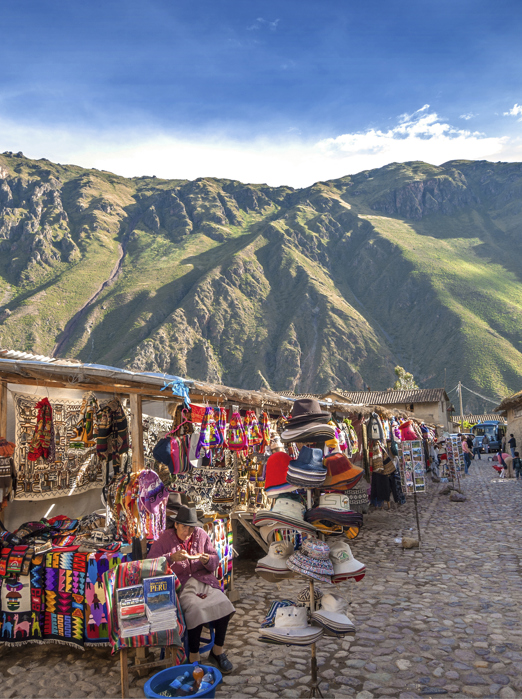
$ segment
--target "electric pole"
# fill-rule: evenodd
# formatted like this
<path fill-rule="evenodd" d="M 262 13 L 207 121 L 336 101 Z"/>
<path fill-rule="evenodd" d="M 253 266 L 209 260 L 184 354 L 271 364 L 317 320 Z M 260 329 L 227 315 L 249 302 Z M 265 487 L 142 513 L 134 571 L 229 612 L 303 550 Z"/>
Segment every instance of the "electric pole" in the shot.
<path fill-rule="evenodd" d="M 460 380 L 458 384 L 458 388 L 460 407 L 460 431 L 463 432 L 464 415 L 463 414 L 462 392 L 462 385 Z"/>

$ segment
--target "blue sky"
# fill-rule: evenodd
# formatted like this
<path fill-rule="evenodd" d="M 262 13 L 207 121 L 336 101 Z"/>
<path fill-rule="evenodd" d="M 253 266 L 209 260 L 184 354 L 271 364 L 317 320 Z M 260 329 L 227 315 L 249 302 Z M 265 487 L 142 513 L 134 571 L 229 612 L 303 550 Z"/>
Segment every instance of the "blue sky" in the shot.
<path fill-rule="evenodd" d="M 454 158 L 486 158 L 494 160 L 522 160 L 522 4 L 517 0 L 357 0 L 287 0 L 277 2 L 166 0 L 65 0 L 0 0 L 2 35 L 0 57 L 0 150 L 22 151 L 27 155 L 112 170 L 124 175 L 154 174 L 166 177 L 224 176 L 245 180 L 299 186 L 400 160 L 420 159 L 438 163 Z"/>

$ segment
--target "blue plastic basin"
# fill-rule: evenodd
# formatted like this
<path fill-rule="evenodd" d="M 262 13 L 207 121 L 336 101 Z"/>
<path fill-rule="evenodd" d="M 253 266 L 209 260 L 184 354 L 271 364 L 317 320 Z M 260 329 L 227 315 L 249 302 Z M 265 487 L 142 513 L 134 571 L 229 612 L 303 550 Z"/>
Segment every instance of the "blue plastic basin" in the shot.
<path fill-rule="evenodd" d="M 150 678 L 146 683 L 144 687 L 145 696 L 150 699 L 166 699 L 159 693 L 166 690 L 174 679 L 179 675 L 181 675 L 188 671 L 192 673 L 195 664 L 190 663 L 168 668 L 157 673 Z M 186 699 L 191 697 L 204 698 L 214 698 L 216 689 L 219 684 L 222 680 L 222 675 L 216 667 L 199 664 L 206 674 L 210 670 L 214 673 L 215 681 L 211 688 L 207 692 L 199 694 L 187 695 Z"/>

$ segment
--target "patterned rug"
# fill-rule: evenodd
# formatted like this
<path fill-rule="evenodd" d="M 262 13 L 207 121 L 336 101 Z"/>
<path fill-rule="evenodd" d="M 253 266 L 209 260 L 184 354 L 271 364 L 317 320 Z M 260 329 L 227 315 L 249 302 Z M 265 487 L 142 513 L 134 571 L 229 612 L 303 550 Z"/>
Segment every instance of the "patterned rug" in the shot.
<path fill-rule="evenodd" d="M 16 500 L 48 499 L 73 493 L 82 493 L 103 485 L 103 464 L 96 454 L 96 448 L 84 449 L 70 449 L 69 444 L 76 434 L 75 428 L 79 418 L 82 404 L 82 400 L 49 399 L 53 410 L 53 422 L 55 437 L 55 454 L 54 461 L 48 462 L 41 458 L 34 462 L 28 461 L 27 456 L 30 442 L 36 424 L 37 412 L 36 407 L 39 397 L 28 394 L 13 393 L 16 418 L 16 436 L 15 467 L 17 474 Z"/>
<path fill-rule="evenodd" d="M 119 552 L 109 553 L 97 552 L 89 555 L 87 563 L 87 576 L 85 592 L 85 646 L 104 645 L 109 645 L 108 608 L 103 581 L 103 575 L 108 571 L 113 569 L 121 563 L 127 561 L 127 555 Z"/>
<path fill-rule="evenodd" d="M 89 554 L 75 552 L 74 548 L 46 553 L 44 574 L 45 586 L 44 638 L 45 642 L 54 642 L 84 648 L 84 607 L 87 572 L 87 559 Z"/>
<path fill-rule="evenodd" d="M 17 646 L 29 643 L 42 643 L 43 619 L 43 608 L 44 604 L 43 591 L 43 584 L 44 556 L 40 555 L 33 558 L 28 575 L 19 575 L 6 572 L 6 576 L 0 577 L 0 643 L 9 646 Z"/>

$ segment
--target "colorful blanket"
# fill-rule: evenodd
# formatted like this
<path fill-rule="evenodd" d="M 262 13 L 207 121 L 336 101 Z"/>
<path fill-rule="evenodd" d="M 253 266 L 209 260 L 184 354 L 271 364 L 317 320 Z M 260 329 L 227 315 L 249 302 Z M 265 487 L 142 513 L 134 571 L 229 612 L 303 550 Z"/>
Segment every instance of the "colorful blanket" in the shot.
<path fill-rule="evenodd" d="M 103 581 L 103 576 L 107 571 L 112 570 L 121 563 L 127 561 L 127 555 L 119 552 L 97 552 L 89 555 L 87 563 L 87 576 L 85 592 L 85 646 L 100 645 L 109 645 L 108 608 Z"/>
<path fill-rule="evenodd" d="M 42 643 L 44 599 L 43 594 L 43 582 L 44 558 L 42 554 L 32 559 L 29 575 L 23 575 L 7 573 L 4 577 L 0 577 L 0 643 L 10 646 L 16 646 L 31 643 Z"/>
<path fill-rule="evenodd" d="M 167 574 L 167 564 L 165 556 L 160 558 L 123 563 L 105 573 L 103 577 L 106 598 L 109 606 L 109 638 L 113 652 L 125 647 L 162 646 L 180 646 L 177 660 L 178 664 L 182 662 L 185 656 L 181 639 L 186 631 L 178 598 L 181 586 L 176 576 L 176 601 L 178 616 L 177 628 L 150 634 L 122 639 L 119 634 L 117 607 L 115 602 L 116 590 L 122 587 L 141 583 L 146 578 Z"/>
<path fill-rule="evenodd" d="M 46 553 L 45 568 L 45 592 L 44 637 L 45 641 L 69 645 L 84 649 L 84 609 L 87 563 L 88 554 L 76 552 L 74 548 Z"/>

